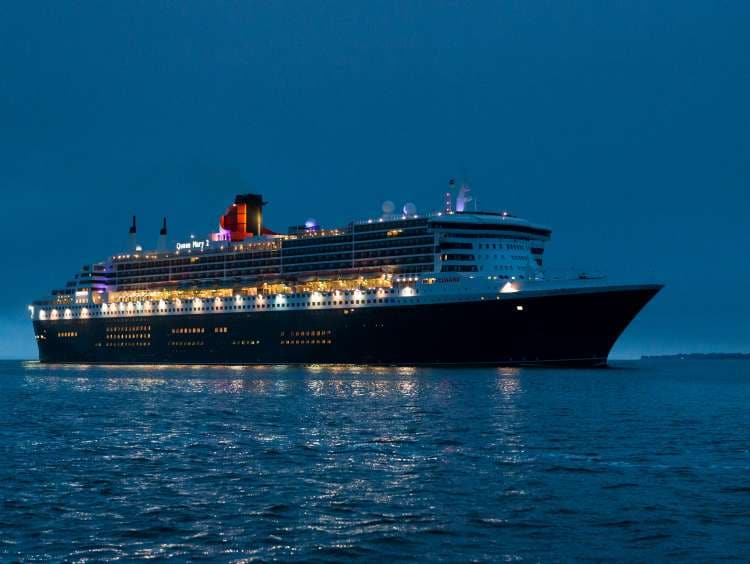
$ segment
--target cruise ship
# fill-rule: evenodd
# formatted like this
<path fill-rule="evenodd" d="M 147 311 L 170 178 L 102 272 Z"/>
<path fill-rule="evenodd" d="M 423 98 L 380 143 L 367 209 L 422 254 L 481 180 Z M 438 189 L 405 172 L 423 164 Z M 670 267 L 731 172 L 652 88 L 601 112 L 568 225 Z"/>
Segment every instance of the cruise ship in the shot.
<path fill-rule="evenodd" d="M 193 238 L 168 246 L 166 217 L 163 222 L 155 251 L 140 246 L 135 216 L 132 220 L 129 249 L 101 262 L 84 265 L 68 284 L 29 306 L 41 363 L 351 364 L 396 365 L 605 365 L 612 347 L 627 325 L 661 288 L 658 284 L 618 284 L 593 275 L 551 276 L 545 272 L 544 253 L 552 231 L 506 212 L 468 211 L 468 188 L 451 183 L 442 211 L 418 215 L 411 204 L 395 215 L 390 204 L 379 217 L 327 230 L 312 220 L 279 234 L 266 227 L 263 216 L 266 203 L 259 194 L 239 194 L 220 218 L 218 231 L 204 238 Z"/>

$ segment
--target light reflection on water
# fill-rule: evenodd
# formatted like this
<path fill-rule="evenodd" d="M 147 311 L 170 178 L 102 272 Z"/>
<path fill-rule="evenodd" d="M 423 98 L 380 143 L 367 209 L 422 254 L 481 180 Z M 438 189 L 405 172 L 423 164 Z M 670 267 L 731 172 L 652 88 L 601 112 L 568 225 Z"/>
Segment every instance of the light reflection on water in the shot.
<path fill-rule="evenodd" d="M 670 556 L 707 560 L 743 555 L 736 541 L 750 527 L 744 478 L 750 465 L 744 431 L 750 424 L 748 373 L 741 368 L 707 370 L 689 363 L 667 369 L 646 365 L 605 370 L 456 369 L 350 366 L 80 366 L 0 363 L 0 561 L 31 555 L 50 560 L 163 558 L 233 560 L 515 560 L 604 559 L 653 560 Z"/>
<path fill-rule="evenodd" d="M 149 391 L 161 387 L 187 392 L 248 393 L 258 395 L 280 394 L 288 391 L 290 387 L 302 384 L 309 393 L 320 396 L 329 394 L 352 397 L 367 396 L 382 396 L 394 393 L 408 395 L 417 393 L 419 369 L 412 367 L 371 367 L 360 365 L 327 366 L 315 365 L 296 367 L 281 365 L 240 366 L 198 365 L 135 365 L 131 366 L 115 365 L 47 365 L 28 361 L 23 367 L 27 370 L 26 381 L 31 386 L 44 386 L 52 388 L 68 387 L 73 390 L 84 391 L 100 388 L 111 390 Z M 422 374 L 430 372 L 423 368 Z"/>

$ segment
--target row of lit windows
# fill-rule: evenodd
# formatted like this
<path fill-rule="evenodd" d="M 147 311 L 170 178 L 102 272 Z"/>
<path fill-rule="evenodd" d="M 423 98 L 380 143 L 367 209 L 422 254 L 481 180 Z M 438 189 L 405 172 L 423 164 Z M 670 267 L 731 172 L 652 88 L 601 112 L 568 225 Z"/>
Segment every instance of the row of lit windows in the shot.
<path fill-rule="evenodd" d="M 223 311 L 257 309 L 283 308 L 298 307 L 342 305 L 356 305 L 384 303 L 396 303 L 397 299 L 379 298 L 377 299 L 343 300 L 342 299 L 325 301 L 306 302 L 306 300 L 301 303 L 277 303 L 236 306 L 190 307 L 178 307 L 162 308 L 146 311 L 145 314 L 162 313 L 212 311 Z M 443 265 L 441 271 L 476 271 L 478 267 L 471 265 Z M 113 307 L 108 311 L 90 314 L 96 316 L 100 315 L 121 316 L 125 314 L 144 315 L 141 311 L 136 312 L 130 311 L 118 311 Z M 142 330 L 150 330 L 150 325 L 139 326 L 109 327 L 106 332 L 121 330 L 133 331 Z M 189 334 L 193 328 L 182 328 L 182 330 L 172 330 L 173 333 Z M 432 283 L 435 279 L 425 279 L 424 283 Z M 375 290 L 362 293 L 375 293 Z M 395 292 L 392 289 L 384 292 Z M 85 315 L 82 311 L 81 316 Z"/>
<path fill-rule="evenodd" d="M 335 290 L 334 294 L 344 296 L 355 295 L 358 293 L 372 295 L 393 294 L 397 291 L 393 288 L 382 288 L 375 288 L 351 290 Z M 275 294 L 280 292 L 288 299 L 301 299 L 306 300 L 311 298 L 311 292 L 295 292 L 289 293 L 285 291 L 271 291 L 265 297 L 270 298 Z M 220 306 L 210 306 L 204 307 L 201 305 L 197 305 L 190 303 L 188 306 L 180 309 L 199 311 L 222 309 Z M 257 296 L 253 295 L 248 297 L 248 299 L 263 300 L 265 296 Z M 116 309 L 119 303 L 113 303 L 109 306 Z M 129 327 L 123 327 L 121 330 L 134 329 Z M 226 299 L 229 300 L 229 296 L 222 296 Z M 330 290 L 324 294 L 331 294 Z M 234 296 L 238 299 L 242 296 Z M 175 303 L 180 299 L 174 299 Z M 210 301 L 207 297 L 205 301 Z M 279 285 L 281 288 L 285 285 Z M 186 302 L 189 299 L 185 298 Z M 120 304 L 121 309 L 123 304 Z M 136 331 L 139 328 L 135 327 Z M 117 330 L 118 328 L 112 328 Z"/>
<path fill-rule="evenodd" d="M 150 342 L 139 341 L 135 342 L 123 342 L 120 341 L 116 342 L 106 342 L 105 347 L 124 348 L 146 347 L 150 346 Z"/>
<path fill-rule="evenodd" d="M 222 266 L 225 262 L 233 266 L 238 261 L 255 261 L 258 259 L 265 259 L 273 257 L 273 253 L 266 250 L 247 253 L 235 253 L 229 254 L 205 255 L 198 257 L 191 257 L 161 261 L 133 261 L 128 263 L 120 262 L 116 264 L 116 269 L 119 274 L 125 271 L 139 270 L 159 268 L 169 268 L 174 271 L 178 271 L 196 262 L 203 265 L 215 265 Z"/>
<path fill-rule="evenodd" d="M 174 278 L 195 276 L 198 277 L 223 272 L 225 268 L 230 269 L 253 270 L 264 267 L 278 267 L 281 258 L 277 257 L 261 257 L 242 262 L 234 261 L 227 261 L 226 266 L 222 263 L 204 264 L 166 268 L 140 268 L 134 269 L 130 272 L 119 271 L 114 275 L 119 278 L 131 278 L 135 276 L 153 276 L 158 274 L 165 275 L 169 274 Z"/>
<path fill-rule="evenodd" d="M 354 260 L 356 267 L 369 267 L 386 266 L 396 268 L 400 270 L 413 265 L 419 265 L 414 267 L 413 270 L 420 271 L 427 271 L 432 268 L 434 260 L 434 253 L 425 254 L 410 256 L 402 258 L 376 259 L 368 259 L 358 258 Z M 339 261 L 335 263 L 313 263 L 306 265 L 293 265 L 285 266 L 282 272 L 287 273 L 297 273 L 309 271 L 336 271 L 341 269 L 344 263 L 349 267 L 349 261 Z"/>
<path fill-rule="evenodd" d="M 532 240 L 548 240 L 548 234 L 541 237 L 532 237 L 529 239 L 521 238 L 505 235 L 501 235 L 499 234 L 495 235 L 471 233 L 464 233 L 454 232 L 449 234 L 449 237 L 454 238 L 484 239 L 507 240 L 519 241 Z"/>
<path fill-rule="evenodd" d="M 340 300 L 324 301 L 312 302 L 308 305 L 314 306 L 347 305 L 365 304 L 386 303 L 394 303 L 395 299 L 387 299 L 349 300 Z M 271 304 L 271 307 L 292 307 L 299 304 Z"/>
<path fill-rule="evenodd" d="M 463 260 L 464 261 L 475 260 L 475 255 L 471 254 L 464 254 L 448 253 L 440 256 L 440 260 L 447 261 Z M 480 257 L 481 259 L 481 254 Z"/>
<path fill-rule="evenodd" d="M 171 333 L 174 334 L 201 334 L 205 333 L 205 328 L 201 327 L 187 327 L 183 328 L 172 328 Z"/>
<path fill-rule="evenodd" d="M 290 331 L 288 336 L 295 337 L 305 337 L 312 336 L 314 337 L 331 335 L 333 331 L 329 330 L 309 330 L 305 331 Z M 284 331 L 282 331 L 280 336 L 284 337 L 287 333 Z"/>
<path fill-rule="evenodd" d="M 393 288 L 379 288 L 377 289 L 351 290 L 342 291 L 338 290 L 333 291 L 339 295 L 345 296 L 348 295 L 353 295 L 357 293 L 374 295 L 379 294 L 393 294 L 396 290 Z M 293 299 L 301 299 L 305 300 L 311 297 L 310 293 L 298 292 L 294 293 L 284 294 L 286 298 Z M 323 292 L 326 294 L 331 294 L 330 290 L 329 292 Z"/>
<path fill-rule="evenodd" d="M 480 265 L 478 269 L 480 271 L 490 270 L 499 271 L 497 270 L 506 271 L 518 271 L 525 272 L 529 268 L 522 266 L 518 266 L 516 267 L 508 265 L 504 265 L 492 265 L 492 268 L 489 267 L 489 264 L 485 269 L 485 265 Z"/>
<path fill-rule="evenodd" d="M 398 298 L 350 300 L 341 300 L 319 301 L 307 303 L 277 303 L 242 306 L 226 306 L 207 308 L 167 308 L 144 312 L 148 315 L 183 312 L 248 310 L 319 306 L 354 305 L 397 303 L 403 301 L 404 296 Z M 458 271 L 471 271 L 484 270 L 484 267 L 472 265 L 442 265 L 441 272 Z M 100 313 L 96 312 L 90 315 L 96 316 L 101 315 L 119 316 L 132 315 L 145 315 L 141 312 L 106 311 Z M 182 331 L 172 329 L 174 334 L 190 334 L 189 328 L 184 327 Z M 192 331 L 192 333 L 201 333 L 206 331 Z M 404 297 L 413 299 L 413 295 Z M 493 269 L 504 269 L 500 266 Z M 85 316 L 82 312 L 81 317 Z"/>
<path fill-rule="evenodd" d="M 152 338 L 150 333 L 112 333 L 106 335 L 106 339 L 148 339 Z"/>
<path fill-rule="evenodd" d="M 206 272 L 174 273 L 158 272 L 148 273 L 134 273 L 133 275 L 119 276 L 113 280 L 114 284 L 118 286 L 130 285 L 134 284 L 167 281 L 185 281 L 201 279 L 207 279 L 240 276 L 255 276 L 259 274 L 276 274 L 280 272 L 280 264 L 272 264 L 266 267 L 249 268 L 238 270 L 230 270 L 219 267 L 217 269 Z"/>
<path fill-rule="evenodd" d="M 170 346 L 180 346 L 184 347 L 199 346 L 203 346 L 205 342 L 201 341 L 169 341 L 168 344 Z"/>
<path fill-rule="evenodd" d="M 146 331 L 150 331 L 152 326 L 148 325 L 129 326 L 125 326 L 111 326 L 106 328 L 106 332 L 125 332 Z"/>
<path fill-rule="evenodd" d="M 193 275 L 172 275 L 171 281 L 180 280 L 222 278 L 229 278 L 249 275 L 266 274 L 280 274 L 279 268 L 273 268 L 260 269 L 255 272 L 235 271 L 228 270 L 225 272 L 221 271 L 221 276 L 216 275 L 220 273 L 209 273 L 202 275 L 197 274 Z M 393 272 L 407 273 L 412 272 L 427 272 L 431 270 L 433 265 L 433 255 L 422 255 L 424 261 L 420 262 L 417 257 L 417 264 L 407 264 L 401 261 L 387 262 L 383 264 L 392 266 Z M 124 280 L 116 281 L 119 290 L 147 289 L 147 285 L 157 282 L 170 280 L 166 277 L 162 276 L 147 277 L 135 278 L 131 280 Z M 336 270 L 339 268 L 333 267 L 324 267 L 321 264 L 310 267 L 314 270 Z M 293 269 L 295 272 L 304 271 L 304 268 L 298 266 Z M 376 266 L 378 265 L 362 263 L 358 266 Z M 284 273 L 293 270 L 290 268 L 284 268 Z"/>
<path fill-rule="evenodd" d="M 232 341 L 232 345 L 258 345 L 260 344 L 260 340 L 234 340 L 236 341 Z"/>
<path fill-rule="evenodd" d="M 352 258 L 352 247 L 338 253 L 328 250 L 321 250 L 320 254 L 301 254 L 293 258 L 284 257 L 284 271 L 290 265 L 326 263 L 333 263 L 350 262 L 354 260 L 374 258 L 381 258 L 385 259 L 392 258 L 396 260 L 406 255 L 425 255 L 434 253 L 434 246 L 425 246 L 425 243 L 432 245 L 432 237 L 425 241 L 415 240 L 409 245 L 402 244 L 398 247 L 382 248 L 381 244 L 371 250 L 361 250 L 361 247 L 374 247 L 370 245 L 358 246 Z"/>
<path fill-rule="evenodd" d="M 228 327 L 215 327 L 214 329 L 214 333 L 220 334 L 224 334 L 228 333 Z"/>
<path fill-rule="evenodd" d="M 479 243 L 478 246 L 479 249 L 502 249 L 504 244 L 500 243 Z M 526 250 L 525 246 L 514 244 L 506 244 L 504 248 L 511 250 Z"/>
<path fill-rule="evenodd" d="M 57 335 L 60 338 L 66 338 L 75 337 L 79 336 L 77 331 L 67 331 L 65 332 L 58 332 Z"/>
<path fill-rule="evenodd" d="M 277 250 L 280 246 L 277 242 L 273 241 L 268 243 L 256 244 L 247 248 L 243 247 L 239 249 L 235 248 L 223 253 L 217 252 L 202 253 L 198 258 L 201 263 L 209 263 L 219 261 L 228 260 L 228 261 L 249 259 L 262 253 Z M 173 266 L 178 266 L 192 263 L 196 257 L 182 255 L 184 258 L 179 258 L 175 255 L 180 255 L 179 251 L 174 255 L 169 255 L 165 258 L 145 255 L 141 256 L 136 255 L 130 256 L 122 256 L 114 257 L 117 268 L 138 268 L 148 264 L 160 266 L 168 265 Z M 144 259 L 149 259 L 151 262 L 144 262 Z"/>
<path fill-rule="evenodd" d="M 515 278 L 515 276 L 505 275 L 498 275 L 493 278 L 498 279 L 510 279 Z M 499 268 L 496 266 L 492 269 L 496 270 L 501 269 L 499 270 L 504 270 L 504 269 L 501 264 Z M 480 266 L 479 270 L 483 271 L 486 269 L 482 266 Z M 519 278 L 524 278 L 524 276 L 520 274 Z M 508 268 L 508 270 L 512 270 L 512 268 Z"/>
<path fill-rule="evenodd" d="M 328 339 L 306 339 L 302 340 L 283 340 L 279 343 L 282 345 L 319 345 L 332 344 L 332 340 Z"/>
<path fill-rule="evenodd" d="M 318 245 L 312 248 L 299 247 L 290 249 L 285 248 L 282 261 L 286 264 L 290 262 L 299 263 L 292 257 L 301 257 L 306 261 L 316 262 L 330 260 L 342 259 L 342 258 L 351 260 L 351 255 L 353 251 L 357 252 L 371 250 L 377 250 L 386 253 L 397 247 L 404 248 L 424 247 L 426 245 L 430 245 L 435 241 L 433 236 L 421 236 L 417 234 L 405 235 L 401 234 L 397 240 L 389 240 L 379 239 L 369 242 L 358 239 L 353 248 L 351 240 L 344 243 Z"/>
<path fill-rule="evenodd" d="M 372 304 L 381 303 L 394 303 L 395 299 L 374 299 L 372 300 L 349 300 L 327 301 L 293 304 L 286 303 L 276 304 L 262 304 L 242 306 L 189 307 L 173 308 L 175 307 L 156 309 L 146 313 L 157 314 L 185 312 L 214 311 L 252 310 L 256 310 L 280 308 L 301 307 L 332 305 Z M 93 315 L 123 316 L 125 314 L 132 314 L 135 312 L 109 311 L 100 313 L 94 313 Z M 443 266 L 442 271 L 451 270 Z M 143 315 L 139 311 L 138 315 Z M 472 268 L 475 272 L 476 267 Z"/>

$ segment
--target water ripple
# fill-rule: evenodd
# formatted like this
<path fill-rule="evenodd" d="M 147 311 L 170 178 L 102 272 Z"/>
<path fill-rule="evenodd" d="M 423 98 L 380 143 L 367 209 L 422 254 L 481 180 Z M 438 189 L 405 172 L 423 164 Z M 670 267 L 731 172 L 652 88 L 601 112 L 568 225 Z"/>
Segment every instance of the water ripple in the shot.
<path fill-rule="evenodd" d="M 744 431 L 750 422 L 750 363 L 677 362 L 639 363 L 608 370 L 430 370 L 409 368 L 331 367 L 132 367 L 44 366 L 34 363 L 0 362 L 0 560 L 40 560 L 88 562 L 147 558 L 244 562 L 273 560 L 334 561 L 398 559 L 448 561 L 721 559 L 746 557 L 749 522 L 747 472 L 750 466 L 750 444 Z"/>

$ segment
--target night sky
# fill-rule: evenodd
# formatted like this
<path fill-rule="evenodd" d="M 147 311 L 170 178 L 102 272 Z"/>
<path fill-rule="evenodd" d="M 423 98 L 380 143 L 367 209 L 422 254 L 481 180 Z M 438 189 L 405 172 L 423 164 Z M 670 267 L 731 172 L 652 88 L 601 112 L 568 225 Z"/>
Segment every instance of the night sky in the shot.
<path fill-rule="evenodd" d="M 0 3 L 0 177 L 3 259 L 0 287 L 0 357 L 35 358 L 36 349 L 26 305 L 67 281 L 82 266 L 125 249 L 131 214 L 138 214 L 141 243 L 155 247 L 161 216 L 168 215 L 173 240 L 209 233 L 236 192 L 259 191 L 267 198 L 266 225 L 280 231 L 313 217 L 327 227 L 377 215 L 384 200 L 415 203 L 419 211 L 438 210 L 447 181 L 464 170 L 482 209 L 506 209 L 554 229 L 545 259 L 550 267 L 598 270 L 617 278 L 665 282 L 666 288 L 632 324 L 613 351 L 614 358 L 684 351 L 750 351 L 750 313 L 747 215 L 750 210 L 750 3 L 742 1 L 514 2 L 344 2 L 152 2 Z"/>

